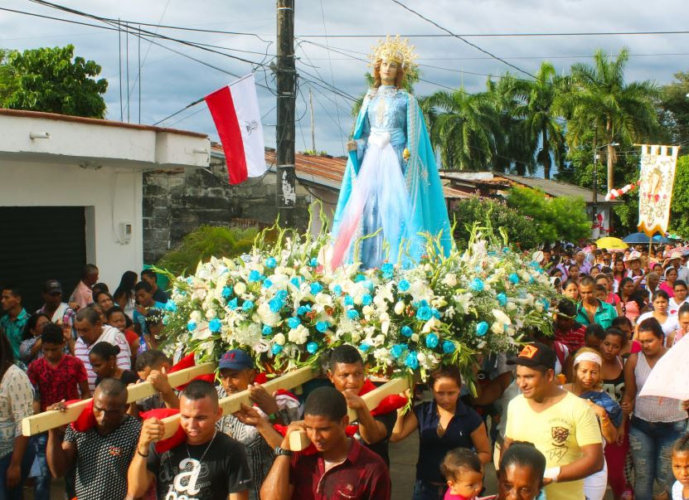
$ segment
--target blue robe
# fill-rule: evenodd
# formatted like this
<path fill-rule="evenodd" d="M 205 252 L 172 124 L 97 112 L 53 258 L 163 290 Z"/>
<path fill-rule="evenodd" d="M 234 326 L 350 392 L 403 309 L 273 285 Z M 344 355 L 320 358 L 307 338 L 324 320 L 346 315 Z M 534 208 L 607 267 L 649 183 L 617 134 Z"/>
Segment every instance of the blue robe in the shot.
<path fill-rule="evenodd" d="M 348 160 L 333 221 L 333 235 L 337 236 L 361 167 L 366 161 L 366 155 L 370 150 L 369 139 L 384 133 L 397 157 L 397 168 L 401 168 L 403 180 L 401 189 L 406 189 L 406 193 L 396 193 L 401 203 L 378 203 L 374 201 L 375 196 L 366 202 L 356 235 L 351 242 L 345 261 L 352 262 L 356 257 L 361 263 L 363 268 L 379 267 L 385 261 L 411 268 L 427 252 L 428 238 L 439 237 L 437 250 L 444 255 L 450 254 L 453 243 L 444 195 L 423 115 L 415 98 L 405 91 L 388 86 L 382 86 L 368 91 L 357 118 L 353 138 L 358 144 L 358 166 Z M 384 191 L 391 178 L 384 173 L 378 177 L 379 189 Z M 369 236 L 380 228 L 388 228 L 387 234 L 382 230 L 374 237 Z M 409 159 L 405 161 L 402 153 L 405 148 L 409 150 Z M 384 199 L 390 199 L 390 193 L 376 193 Z"/>

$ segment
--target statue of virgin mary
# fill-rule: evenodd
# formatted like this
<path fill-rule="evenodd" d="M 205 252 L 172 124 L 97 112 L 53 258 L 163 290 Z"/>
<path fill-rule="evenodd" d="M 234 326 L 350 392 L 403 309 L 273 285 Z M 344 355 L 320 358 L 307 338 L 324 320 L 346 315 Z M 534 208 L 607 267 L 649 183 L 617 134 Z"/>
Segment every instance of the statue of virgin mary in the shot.
<path fill-rule="evenodd" d="M 418 263 L 427 248 L 430 239 L 436 242 L 437 250 L 446 255 L 450 252 L 453 241 L 442 187 L 423 115 L 416 99 L 403 88 L 405 76 L 415 68 L 413 47 L 397 36 L 380 42 L 373 52 L 372 59 L 374 86 L 367 92 L 357 118 L 352 139 L 349 143 L 350 153 L 341 187 L 333 224 L 334 243 L 331 264 L 333 269 L 344 263 L 360 262 L 362 268 L 378 268 L 386 262 L 410 267 Z"/>

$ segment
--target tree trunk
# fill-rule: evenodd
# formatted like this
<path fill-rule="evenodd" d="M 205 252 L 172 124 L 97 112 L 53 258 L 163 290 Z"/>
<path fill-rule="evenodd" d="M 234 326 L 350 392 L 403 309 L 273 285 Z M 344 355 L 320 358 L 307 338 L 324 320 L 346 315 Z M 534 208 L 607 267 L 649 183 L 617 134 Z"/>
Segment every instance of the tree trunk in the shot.
<path fill-rule="evenodd" d="M 608 141 L 607 148 L 607 192 L 609 192 L 614 188 L 613 155 L 613 148 L 612 141 L 613 143 L 612 130 L 612 124 L 610 119 L 608 119 L 606 126 Z"/>
<path fill-rule="evenodd" d="M 547 140 L 547 135 L 545 129 L 542 132 L 542 149 L 544 153 L 543 155 L 543 159 L 544 179 L 550 179 L 551 163 L 550 153 Z"/>

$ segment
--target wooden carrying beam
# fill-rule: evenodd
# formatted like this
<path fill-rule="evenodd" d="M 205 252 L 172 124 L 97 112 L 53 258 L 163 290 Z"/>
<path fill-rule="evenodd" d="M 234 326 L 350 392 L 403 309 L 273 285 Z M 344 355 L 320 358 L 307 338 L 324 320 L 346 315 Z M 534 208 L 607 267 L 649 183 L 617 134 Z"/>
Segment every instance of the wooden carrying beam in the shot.
<path fill-rule="evenodd" d="M 318 374 L 311 367 L 307 366 L 285 374 L 262 384 L 262 387 L 270 394 L 280 389 L 287 390 L 292 389 L 305 383 L 314 378 Z M 219 402 L 224 415 L 232 414 L 240 410 L 242 403 L 249 406 L 253 404 L 249 397 L 249 389 L 223 398 Z M 178 429 L 180 415 L 174 415 L 161 420 L 165 427 L 164 439 L 171 437 Z"/>
<path fill-rule="evenodd" d="M 393 379 L 361 397 L 371 411 L 387 396 L 401 393 L 409 388 L 409 381 L 407 377 Z M 310 442 L 304 431 L 296 431 L 291 433 L 289 439 L 291 451 L 301 451 L 309 446 Z M 350 422 L 354 421 L 358 418 L 355 410 L 349 409 L 348 414 Z"/>
<path fill-rule="evenodd" d="M 55 411 L 46 411 L 30 417 L 24 418 L 22 422 L 22 432 L 25 437 L 45 432 L 50 429 L 66 425 L 76 420 L 86 406 L 90 403 L 91 399 L 85 399 L 69 406 L 65 412 Z M 168 381 L 173 388 L 188 383 L 198 376 L 213 373 L 216 368 L 216 363 L 206 363 L 168 374 Z M 127 402 L 130 403 L 154 395 L 156 391 L 151 383 L 147 382 L 132 384 L 127 387 L 128 393 Z"/>

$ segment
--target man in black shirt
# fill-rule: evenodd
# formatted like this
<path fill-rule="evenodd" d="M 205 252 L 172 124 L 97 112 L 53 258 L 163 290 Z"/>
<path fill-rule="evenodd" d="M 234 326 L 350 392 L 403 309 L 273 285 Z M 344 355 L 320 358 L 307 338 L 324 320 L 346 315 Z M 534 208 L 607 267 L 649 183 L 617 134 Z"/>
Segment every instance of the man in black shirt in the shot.
<path fill-rule="evenodd" d="M 185 388 L 180 397 L 180 424 L 186 436 L 185 442 L 161 454 L 157 453 L 154 444 L 164 436 L 164 427 L 161 421 L 154 418 L 144 421 L 135 454 L 128 471 L 129 490 L 128 496 L 138 498 L 143 497 L 153 480 L 157 480 L 157 494 L 159 499 L 171 500 L 179 498 L 193 498 L 199 500 L 247 500 L 251 477 L 244 448 L 239 442 L 216 430 L 216 424 L 222 416 L 222 410 L 219 406 L 217 393 L 212 385 L 204 381 L 193 381 Z"/>
<path fill-rule="evenodd" d="M 329 362 L 328 377 L 335 388 L 344 395 L 348 408 L 356 411 L 357 417 L 352 423 L 358 425 L 358 431 L 355 436 L 360 442 L 382 457 L 386 464 L 389 465 L 388 446 L 388 441 L 392 433 L 397 416 L 397 411 L 392 411 L 381 415 L 373 416 L 361 397 L 365 392 L 365 386 L 372 384 L 366 378 L 363 360 L 357 349 L 350 345 L 342 345 L 332 350 Z"/>

